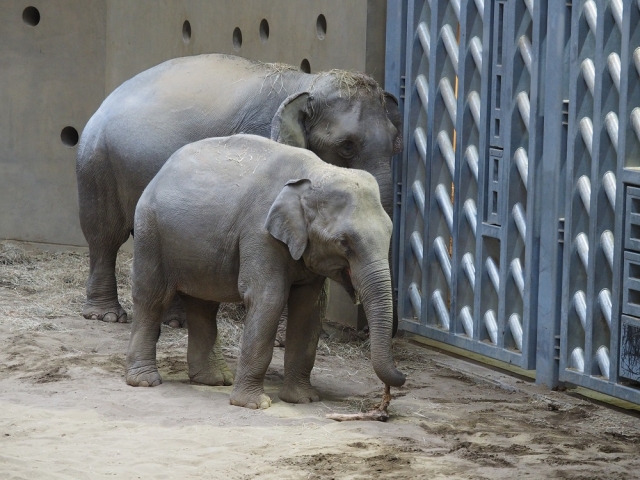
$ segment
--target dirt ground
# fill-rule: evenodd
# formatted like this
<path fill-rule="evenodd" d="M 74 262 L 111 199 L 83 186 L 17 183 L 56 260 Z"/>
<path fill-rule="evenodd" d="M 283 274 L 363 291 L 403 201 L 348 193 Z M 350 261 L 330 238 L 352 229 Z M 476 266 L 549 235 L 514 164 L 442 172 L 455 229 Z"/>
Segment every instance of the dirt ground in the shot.
<path fill-rule="evenodd" d="M 405 387 L 393 390 L 390 422 L 336 422 L 325 418 L 325 413 L 364 411 L 380 400 L 382 388 L 367 359 L 367 342 L 357 339 L 346 345 L 329 338 L 322 339 L 312 380 L 323 396 L 322 402 L 304 405 L 285 404 L 276 395 L 283 378 L 283 349 L 277 348 L 264 385 L 274 404 L 269 410 L 256 411 L 230 406 L 228 400 L 231 387 L 209 387 L 189 384 L 186 362 L 186 330 L 163 329 L 157 350 L 163 385 L 153 388 L 131 388 L 123 380 L 124 358 L 131 326 L 83 320 L 79 315 L 88 260 L 84 254 L 27 254 L 0 244 L 0 479 L 93 478 L 338 479 L 401 478 L 509 479 L 514 478 L 615 479 L 640 478 L 640 419 L 636 413 L 614 410 L 568 394 L 547 391 L 523 380 L 396 338 L 393 349 L 399 368 L 409 376 Z M 231 367 L 235 368 L 240 325 L 225 319 L 226 356 Z M 125 296 L 130 257 L 123 253 L 119 260 L 118 276 Z"/>

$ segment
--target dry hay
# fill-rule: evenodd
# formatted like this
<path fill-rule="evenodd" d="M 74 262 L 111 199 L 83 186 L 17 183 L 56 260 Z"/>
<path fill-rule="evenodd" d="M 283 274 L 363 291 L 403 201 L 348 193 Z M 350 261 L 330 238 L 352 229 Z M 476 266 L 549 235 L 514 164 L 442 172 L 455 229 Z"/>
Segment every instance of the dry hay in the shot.
<path fill-rule="evenodd" d="M 318 343 L 317 355 L 332 356 L 346 361 L 361 360 L 368 360 L 370 355 L 370 344 L 369 339 L 358 335 L 350 335 L 347 340 L 332 334 L 323 333 Z"/>
<path fill-rule="evenodd" d="M 220 337 L 220 343 L 224 354 L 235 357 L 239 356 L 243 330 L 243 323 L 246 315 L 246 311 L 243 304 L 222 304 L 218 312 L 217 319 L 218 333 Z"/>
<path fill-rule="evenodd" d="M 339 69 L 333 69 L 328 71 L 316 73 L 310 87 L 312 91 L 318 80 L 329 77 L 333 82 L 335 86 L 341 94 L 345 94 L 347 98 L 363 96 L 362 97 L 378 98 L 383 106 L 385 106 L 386 100 L 384 91 L 375 79 L 365 73 Z M 282 78 L 283 74 L 289 72 L 299 72 L 300 68 L 284 63 L 265 63 L 258 61 L 251 62 L 258 68 L 266 72 L 261 89 L 261 91 L 265 84 L 269 78 L 271 91 L 279 93 L 285 88 Z"/>
<path fill-rule="evenodd" d="M 10 323 L 13 330 L 60 330 L 59 326 L 50 320 L 62 317 L 81 317 L 85 295 L 85 285 L 88 274 L 89 257 L 87 253 L 27 251 L 12 242 L 0 243 L 0 288 L 13 291 L 23 302 L 0 301 L 0 323 Z M 218 313 L 217 321 L 223 353 L 235 357 L 239 354 L 246 311 L 242 304 L 222 304 Z M 332 356 L 351 364 L 356 360 L 369 361 L 369 339 L 360 333 L 350 335 L 347 341 L 325 333 L 321 337 L 318 346 L 318 355 Z M 132 319 L 131 279 L 132 254 L 122 251 L 117 255 L 116 274 L 120 302 Z M 160 343 L 166 346 L 186 346 L 187 330 L 163 327 Z"/>
<path fill-rule="evenodd" d="M 267 82 L 270 88 L 269 94 L 276 93 L 281 93 L 283 90 L 286 91 L 282 77 L 284 73 L 299 71 L 299 69 L 291 65 L 283 63 L 266 63 L 258 61 L 252 61 L 256 69 L 260 69 L 262 72 L 266 72 L 261 87 L 261 92 Z"/>
<path fill-rule="evenodd" d="M 337 69 L 333 69 L 328 71 L 319 73 L 313 83 L 312 87 L 318 79 L 326 77 L 331 77 L 336 87 L 349 98 L 358 96 L 371 97 L 373 98 L 378 97 L 384 107 L 386 101 L 384 91 L 376 81 L 371 77 L 364 73 Z"/>
<path fill-rule="evenodd" d="M 51 329 L 44 320 L 67 316 L 80 316 L 85 295 L 84 288 L 88 272 L 88 254 L 69 252 L 28 252 L 13 243 L 0 243 L 0 288 L 8 289 L 25 301 L 15 302 L 3 302 L 0 306 L 0 322 L 13 324 L 16 329 Z M 131 261 L 130 257 L 123 256 L 118 259 L 117 274 L 120 288 L 126 289 L 125 284 L 131 284 L 128 280 L 127 265 Z M 49 321 L 48 325 L 55 325 Z"/>
<path fill-rule="evenodd" d="M 30 263 L 31 259 L 27 253 L 21 248 L 8 242 L 0 243 L 0 265 L 16 265 Z"/>
<path fill-rule="evenodd" d="M 377 397 L 372 393 L 366 396 L 351 396 L 347 398 L 345 404 L 341 406 L 337 409 L 342 413 L 354 412 L 361 413 L 369 411 L 376 408 L 380 403 Z"/>
<path fill-rule="evenodd" d="M 260 68 L 268 71 L 270 75 L 277 74 L 281 74 L 286 72 L 295 71 L 299 71 L 299 68 L 289 64 L 276 62 L 274 63 L 268 63 L 257 61 L 252 61 L 256 66 Z"/>

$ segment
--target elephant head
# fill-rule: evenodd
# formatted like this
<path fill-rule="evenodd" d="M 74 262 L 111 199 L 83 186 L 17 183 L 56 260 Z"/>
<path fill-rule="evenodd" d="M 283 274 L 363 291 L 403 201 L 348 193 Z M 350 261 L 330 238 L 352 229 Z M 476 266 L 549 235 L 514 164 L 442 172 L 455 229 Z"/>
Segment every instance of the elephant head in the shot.
<path fill-rule="evenodd" d="M 332 279 L 341 284 L 354 300 L 359 297 L 364 307 L 370 325 L 371 358 L 374 370 L 379 378 L 388 386 L 402 386 L 406 378 L 394 365 L 391 350 L 392 326 L 392 291 L 388 255 L 392 226 L 391 220 L 382 207 L 378 186 L 374 177 L 361 170 L 331 169 L 330 173 L 325 173 L 313 182 L 309 179 L 291 180 L 286 184 L 272 205 L 266 220 L 265 227 L 272 236 L 286 244 L 292 257 L 297 261 L 302 258 L 307 268 L 315 273 Z"/>
<path fill-rule="evenodd" d="M 291 95 L 282 103 L 273 119 L 271 127 L 271 139 L 293 146 L 309 149 L 326 162 L 337 166 L 364 170 L 372 174 L 377 180 L 384 210 L 391 215 L 393 194 L 391 166 L 391 156 L 402 151 L 402 123 L 397 100 L 393 95 L 383 91 L 373 79 L 364 74 L 341 71 L 331 71 L 318 75 L 308 91 Z"/>

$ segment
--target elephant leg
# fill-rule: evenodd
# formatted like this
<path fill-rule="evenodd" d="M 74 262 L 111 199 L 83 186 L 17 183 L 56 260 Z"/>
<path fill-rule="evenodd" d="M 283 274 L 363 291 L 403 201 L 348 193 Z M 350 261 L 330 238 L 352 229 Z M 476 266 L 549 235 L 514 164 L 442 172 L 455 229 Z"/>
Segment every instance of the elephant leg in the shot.
<path fill-rule="evenodd" d="M 121 208 L 117 196 L 116 183 L 110 174 L 103 172 L 91 175 L 84 170 L 78 174 L 78 183 L 80 203 L 80 222 L 83 233 L 89 246 L 90 262 L 90 271 L 86 286 L 86 301 L 82 311 L 85 318 L 124 323 L 128 321 L 127 314 L 118 301 L 115 267 L 118 250 L 127 240 L 133 227 L 133 215 L 126 215 Z"/>
<path fill-rule="evenodd" d="M 188 341 L 187 358 L 189 369 L 189 376 L 192 382 L 210 385 L 233 385 L 233 375 L 223 357 L 217 333 L 216 315 L 219 307 L 219 302 L 206 301 L 183 295 L 180 297 L 185 307 L 188 320 Z"/>
<path fill-rule="evenodd" d="M 320 297 L 324 284 L 324 278 L 311 284 L 292 287 L 289 295 L 288 306 L 287 342 L 285 350 L 285 373 L 284 384 L 279 394 L 282 400 L 291 403 L 308 403 L 321 400 L 319 394 L 311 385 L 310 377 L 315 361 L 317 345 L 321 331 L 321 312 Z"/>
<path fill-rule="evenodd" d="M 285 306 L 280 318 L 276 338 L 274 345 L 276 347 L 285 347 L 288 312 L 288 306 Z M 328 286 L 329 280 L 326 279 L 318 301 L 320 310 L 320 318 L 324 319 L 326 315 L 328 296 Z"/>
<path fill-rule="evenodd" d="M 128 323 L 127 313 L 118 301 L 117 287 L 115 269 L 117 253 L 123 242 L 114 242 L 108 245 L 94 243 L 89 245 L 90 251 L 90 272 L 86 287 L 87 298 L 83 310 L 83 316 L 88 319 L 101 320 L 107 322 Z"/>
<path fill-rule="evenodd" d="M 165 309 L 161 304 L 135 306 L 135 320 L 133 324 L 126 359 L 126 383 L 132 386 L 156 386 L 162 383 L 156 362 L 156 344 L 160 334 L 162 316 Z"/>
<path fill-rule="evenodd" d="M 238 362 L 234 387 L 230 397 L 230 404 L 255 409 L 258 408 L 265 409 L 271 405 L 271 398 L 264 393 L 264 377 L 273 355 L 273 347 L 279 320 L 287 298 L 286 293 L 288 289 L 283 286 L 275 289 L 263 289 L 259 292 L 252 292 L 250 299 L 244 300 L 247 310 L 241 350 Z"/>
<path fill-rule="evenodd" d="M 126 359 L 126 380 L 129 385 L 136 386 L 155 386 L 162 383 L 156 364 L 156 345 L 161 331 L 162 319 L 172 300 L 175 295 L 175 286 L 169 284 L 158 258 L 159 252 L 159 241 L 151 231 L 151 226 L 144 225 L 150 232 L 142 238 L 136 238 L 133 272 L 132 294 L 134 305 L 134 319 Z"/>

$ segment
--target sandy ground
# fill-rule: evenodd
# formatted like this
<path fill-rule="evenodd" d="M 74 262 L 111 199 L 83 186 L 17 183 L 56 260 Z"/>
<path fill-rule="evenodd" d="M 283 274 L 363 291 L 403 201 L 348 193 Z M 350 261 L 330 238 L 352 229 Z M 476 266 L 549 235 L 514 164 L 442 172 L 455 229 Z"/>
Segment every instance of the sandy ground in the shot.
<path fill-rule="evenodd" d="M 237 479 L 260 478 L 296 479 L 443 478 L 485 479 L 520 478 L 609 479 L 640 478 L 640 419 L 635 414 L 614 410 L 567 394 L 550 392 L 518 379 L 400 339 L 395 341 L 394 350 L 399 368 L 410 376 L 405 387 L 393 390 L 390 422 L 335 422 L 324 418 L 327 413 L 366 410 L 381 398 L 382 386 L 373 373 L 361 342 L 345 347 L 329 340 L 322 342 L 312 380 L 323 396 L 323 402 L 305 405 L 285 404 L 276 396 L 283 377 L 283 349 L 277 348 L 264 386 L 274 401 L 270 409 L 258 412 L 228 405 L 230 387 L 208 387 L 189 384 L 186 363 L 186 331 L 164 327 L 158 348 L 159 367 L 165 383 L 156 388 L 131 388 L 123 380 L 124 356 L 131 326 L 83 320 L 79 315 L 63 315 L 54 298 L 65 298 L 71 310 L 78 309 L 83 290 L 76 278 L 85 274 L 85 255 L 71 257 L 73 271 L 65 271 L 58 255 L 2 263 L 0 248 L 0 479 L 78 478 L 194 478 Z M 231 368 L 235 368 L 237 345 L 228 345 L 226 351 Z M 45 285 L 36 279 L 50 274 Z"/>

